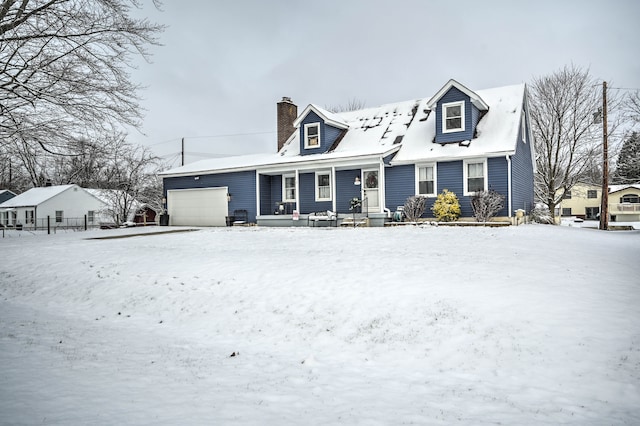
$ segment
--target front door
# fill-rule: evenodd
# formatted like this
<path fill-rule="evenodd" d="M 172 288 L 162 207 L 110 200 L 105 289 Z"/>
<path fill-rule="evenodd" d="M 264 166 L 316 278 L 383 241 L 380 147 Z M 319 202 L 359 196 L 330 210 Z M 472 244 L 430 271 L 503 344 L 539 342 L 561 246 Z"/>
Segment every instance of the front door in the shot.
<path fill-rule="evenodd" d="M 367 200 L 367 207 L 368 211 L 378 212 L 380 210 L 379 183 L 379 172 L 376 168 L 376 170 L 364 170 L 363 173 L 363 195 Z"/>

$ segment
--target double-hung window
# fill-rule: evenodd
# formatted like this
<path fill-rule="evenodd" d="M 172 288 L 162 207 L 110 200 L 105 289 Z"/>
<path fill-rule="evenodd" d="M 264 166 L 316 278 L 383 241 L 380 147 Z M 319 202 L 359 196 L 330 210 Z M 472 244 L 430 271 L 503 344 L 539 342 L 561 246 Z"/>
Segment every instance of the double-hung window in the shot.
<path fill-rule="evenodd" d="M 442 132 L 444 133 L 464 131 L 465 127 L 464 123 L 465 119 L 464 102 L 453 102 L 453 103 L 442 104 Z"/>
<path fill-rule="evenodd" d="M 316 172 L 315 176 L 316 188 L 316 201 L 332 201 L 331 188 L 331 172 Z"/>
<path fill-rule="evenodd" d="M 320 145 L 320 123 L 312 123 L 310 124 L 305 124 L 304 129 L 304 142 L 305 148 L 318 148 Z"/>
<path fill-rule="evenodd" d="M 487 173 L 486 160 L 469 160 L 464 162 L 464 195 L 472 195 L 479 191 L 487 191 Z"/>
<path fill-rule="evenodd" d="M 435 196 L 436 189 L 435 170 L 435 165 L 425 165 L 423 166 L 418 166 L 417 171 L 417 194 L 427 196 Z"/>
<path fill-rule="evenodd" d="M 55 219 L 56 223 L 62 223 L 63 219 L 63 211 L 55 211 Z"/>
<path fill-rule="evenodd" d="M 592 198 L 597 198 L 597 190 L 587 190 L 587 198 L 594 199 Z"/>
<path fill-rule="evenodd" d="M 296 180 L 295 175 L 285 175 L 283 178 L 283 201 L 292 202 L 296 201 Z"/>
<path fill-rule="evenodd" d="M 95 211 L 88 211 L 87 219 L 88 223 L 93 223 L 95 219 Z"/>

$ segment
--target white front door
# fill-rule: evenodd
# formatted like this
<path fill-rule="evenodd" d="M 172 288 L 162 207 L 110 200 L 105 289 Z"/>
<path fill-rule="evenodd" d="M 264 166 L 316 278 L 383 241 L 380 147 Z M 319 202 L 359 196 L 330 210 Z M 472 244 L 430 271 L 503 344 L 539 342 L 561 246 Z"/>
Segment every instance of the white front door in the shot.
<path fill-rule="evenodd" d="M 379 170 L 375 169 L 376 170 L 363 170 L 362 174 L 363 188 L 363 195 L 367 200 L 367 210 L 370 212 L 376 212 L 380 210 L 379 183 Z"/>

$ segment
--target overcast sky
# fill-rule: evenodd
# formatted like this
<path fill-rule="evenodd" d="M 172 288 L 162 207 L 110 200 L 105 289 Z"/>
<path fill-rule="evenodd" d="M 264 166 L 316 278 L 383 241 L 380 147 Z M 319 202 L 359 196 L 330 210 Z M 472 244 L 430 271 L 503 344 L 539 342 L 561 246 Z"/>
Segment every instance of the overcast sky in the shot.
<path fill-rule="evenodd" d="M 325 107 L 346 104 L 353 98 L 369 106 L 433 96 L 451 77 L 473 90 L 530 82 L 534 77 L 545 75 L 571 64 L 589 69 L 594 77 L 616 87 L 640 88 L 640 2 L 636 0 L 515 1 L 341 0 L 306 1 L 302 0 L 165 0 L 162 12 L 149 7 L 139 12 L 153 21 L 170 26 L 160 37 L 163 46 L 152 48 L 152 64 L 141 62 L 131 78 L 147 87 L 142 93 L 146 116 L 143 126 L 144 135 L 134 131 L 130 133 L 130 140 L 150 147 L 156 153 L 179 165 L 180 140 L 185 137 L 186 163 L 212 156 L 276 151 L 276 103 L 284 96 L 291 97 L 300 112 L 311 102 Z"/>

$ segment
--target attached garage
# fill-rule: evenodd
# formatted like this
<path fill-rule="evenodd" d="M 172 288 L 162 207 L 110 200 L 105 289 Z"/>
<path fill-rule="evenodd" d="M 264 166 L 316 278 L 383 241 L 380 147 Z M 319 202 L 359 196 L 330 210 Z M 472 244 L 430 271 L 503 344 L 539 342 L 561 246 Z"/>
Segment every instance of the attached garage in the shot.
<path fill-rule="evenodd" d="M 225 226 L 228 213 L 227 187 L 218 187 L 214 188 L 206 188 L 171 190 L 167 190 L 167 203 L 170 225 L 179 226 Z"/>

